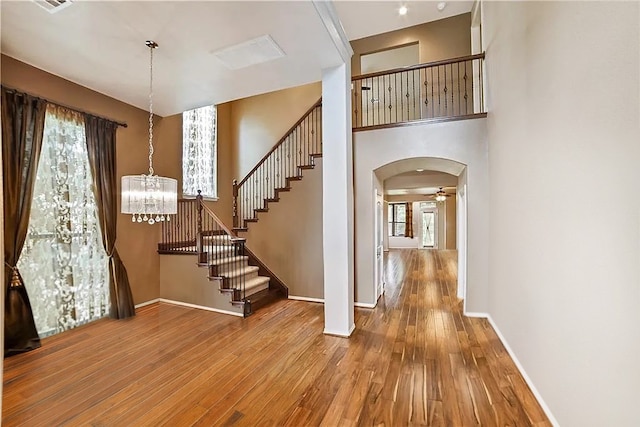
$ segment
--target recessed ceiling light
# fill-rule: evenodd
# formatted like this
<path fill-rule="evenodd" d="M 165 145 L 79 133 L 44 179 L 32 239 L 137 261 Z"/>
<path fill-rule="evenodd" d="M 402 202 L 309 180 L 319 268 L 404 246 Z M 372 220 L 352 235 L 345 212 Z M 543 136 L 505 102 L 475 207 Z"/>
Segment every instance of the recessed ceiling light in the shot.
<path fill-rule="evenodd" d="M 443 11 L 446 6 L 446 2 L 442 1 L 444 2 L 439 2 L 437 5 L 438 12 L 439 11 Z"/>
<path fill-rule="evenodd" d="M 407 7 L 403 5 L 398 10 L 399 15 L 404 16 L 402 15 L 406 15 L 408 11 Z"/>
<path fill-rule="evenodd" d="M 416 172 L 422 172 L 425 170 L 423 169 L 416 169 Z"/>

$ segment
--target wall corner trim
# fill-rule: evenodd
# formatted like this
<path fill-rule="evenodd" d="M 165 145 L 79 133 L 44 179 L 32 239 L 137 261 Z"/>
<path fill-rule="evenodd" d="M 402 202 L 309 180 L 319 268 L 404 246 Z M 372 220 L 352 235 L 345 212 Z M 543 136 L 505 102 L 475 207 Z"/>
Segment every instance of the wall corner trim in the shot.
<path fill-rule="evenodd" d="M 486 317 L 488 321 L 493 328 L 506 350 L 514 362 L 517 368 L 534 395 L 553 426 L 557 427 L 560 425 L 553 415 L 550 409 L 543 399 L 541 395 L 536 388 L 533 382 L 526 372 L 508 343 L 491 316 L 487 314 L 486 316 L 476 316 L 479 317 Z M 473 315 L 468 317 L 474 317 Z"/>
<path fill-rule="evenodd" d="M 320 0 L 312 0 L 315 8 L 322 22 L 340 55 L 345 63 L 350 62 L 352 56 L 354 52 L 344 30 L 332 1 Z"/>

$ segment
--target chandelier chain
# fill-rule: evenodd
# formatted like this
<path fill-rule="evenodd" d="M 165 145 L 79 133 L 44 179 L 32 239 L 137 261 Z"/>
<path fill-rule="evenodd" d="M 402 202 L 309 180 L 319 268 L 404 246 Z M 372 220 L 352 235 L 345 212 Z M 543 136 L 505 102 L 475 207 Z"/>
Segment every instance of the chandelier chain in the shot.
<path fill-rule="evenodd" d="M 152 158 L 154 152 L 153 141 L 153 54 L 154 46 L 150 44 L 150 76 L 149 99 L 149 175 L 153 177 L 154 173 Z"/>

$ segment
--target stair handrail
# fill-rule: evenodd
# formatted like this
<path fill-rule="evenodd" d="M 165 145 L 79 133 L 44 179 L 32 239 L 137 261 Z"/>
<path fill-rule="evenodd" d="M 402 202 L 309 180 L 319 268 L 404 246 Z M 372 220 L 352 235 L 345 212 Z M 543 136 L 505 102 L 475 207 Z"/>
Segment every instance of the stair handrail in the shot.
<path fill-rule="evenodd" d="M 322 104 L 322 98 L 321 98 L 309 108 L 294 125 L 290 127 L 287 131 L 270 150 L 270 151 L 265 154 L 260 161 L 256 163 L 256 164 L 250 172 L 241 180 L 237 184 L 238 187 L 245 183 L 249 178 L 265 161 L 288 137 L 305 119 L 314 109 Z"/>
<path fill-rule="evenodd" d="M 296 121 L 278 141 L 261 159 L 241 181 L 233 180 L 233 206 L 233 230 L 246 230 L 246 222 L 257 222 L 256 213 L 266 211 L 268 203 L 277 199 L 277 191 L 288 191 L 290 180 L 299 180 L 302 169 L 313 168 L 313 158 L 321 155 L 322 147 L 321 137 L 322 133 L 321 122 L 315 122 L 321 118 L 322 99 L 320 98 Z"/>
<path fill-rule="evenodd" d="M 246 240 L 246 239 L 239 237 L 225 225 L 223 221 L 215 214 L 211 208 L 204 203 L 202 196 L 200 196 L 199 203 L 202 208 L 220 227 L 224 231 L 234 239 L 242 240 Z"/>

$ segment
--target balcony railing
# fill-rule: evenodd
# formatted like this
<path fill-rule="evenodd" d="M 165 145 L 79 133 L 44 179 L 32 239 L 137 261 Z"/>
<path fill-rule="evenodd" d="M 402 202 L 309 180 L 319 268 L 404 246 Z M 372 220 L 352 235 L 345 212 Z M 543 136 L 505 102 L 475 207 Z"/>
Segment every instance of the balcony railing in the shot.
<path fill-rule="evenodd" d="M 484 113 L 483 72 L 484 53 L 475 55 L 417 65 L 403 68 L 352 77 L 352 121 L 354 130 L 364 130 L 398 125 L 403 123 L 471 117 Z"/>

